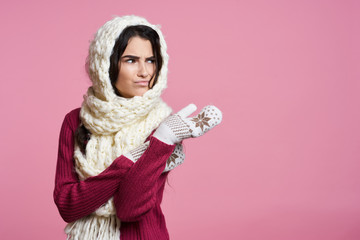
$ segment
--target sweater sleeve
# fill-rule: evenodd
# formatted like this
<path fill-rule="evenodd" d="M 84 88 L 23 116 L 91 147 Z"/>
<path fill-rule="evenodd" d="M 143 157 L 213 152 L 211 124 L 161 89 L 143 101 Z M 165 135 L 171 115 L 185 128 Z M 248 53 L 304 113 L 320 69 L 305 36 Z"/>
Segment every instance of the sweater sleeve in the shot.
<path fill-rule="evenodd" d="M 92 213 L 110 198 L 113 196 L 119 185 L 119 183 L 133 164 L 130 160 L 122 156 L 118 158 L 105 170 L 100 174 L 96 176 L 88 178 L 84 181 L 79 181 L 76 173 L 74 167 L 73 152 L 74 154 L 74 132 L 77 126 L 71 119 L 68 114 L 63 123 L 60 134 L 59 142 L 58 156 L 55 179 L 55 186 L 53 194 L 54 200 L 63 219 L 67 222 L 71 222 Z"/>
<path fill-rule="evenodd" d="M 161 176 L 166 164 L 166 162 L 174 150 L 175 145 L 169 145 L 152 136 L 150 138 L 150 145 L 144 153 L 134 165 L 126 174 L 126 175 L 119 185 L 119 189 L 114 196 L 114 201 L 118 218 L 123 221 L 134 221 L 138 220 L 156 205 L 158 191 L 163 184 L 160 180 L 166 179 L 167 174 L 165 173 Z"/>

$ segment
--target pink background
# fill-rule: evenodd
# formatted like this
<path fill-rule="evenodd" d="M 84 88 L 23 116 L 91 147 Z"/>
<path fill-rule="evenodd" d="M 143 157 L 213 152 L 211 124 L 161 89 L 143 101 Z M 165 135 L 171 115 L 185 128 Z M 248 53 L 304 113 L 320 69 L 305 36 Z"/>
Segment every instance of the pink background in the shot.
<path fill-rule="evenodd" d="M 1 30 L 0 61 L 1 145 L 0 189 L 1 193 L 0 239 L 65 239 L 63 232 L 65 224 L 58 213 L 52 197 L 59 130 L 65 114 L 81 104 L 83 95 L 90 84 L 83 69 L 89 42 L 97 29 L 114 15 L 134 14 L 146 17 L 150 22 L 161 25 L 168 44 L 170 57 L 168 87 L 163 97 L 176 111 L 192 101 L 200 107 L 214 103 L 223 111 L 224 119 L 222 124 L 201 138 L 186 141 L 187 160 L 171 174 L 165 193 L 163 207 L 172 240 L 196 239 L 296 240 L 341 239 L 351 240 L 360 239 L 360 60 L 360 1 L 307 0 L 303 1 L 263 0 L 184 1 L 173 2 L 164 0 L 138 1 L 14 1 L 0 2 Z"/>

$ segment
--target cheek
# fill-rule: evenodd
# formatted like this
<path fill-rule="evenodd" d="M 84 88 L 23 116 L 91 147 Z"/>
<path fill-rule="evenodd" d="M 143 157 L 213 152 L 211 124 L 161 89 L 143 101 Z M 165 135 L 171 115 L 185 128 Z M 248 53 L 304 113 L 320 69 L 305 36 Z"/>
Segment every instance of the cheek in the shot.
<path fill-rule="evenodd" d="M 151 65 L 149 68 L 151 73 L 151 75 L 153 75 L 155 74 L 156 65 L 152 64 Z"/>
<path fill-rule="evenodd" d="M 119 70 L 118 79 L 118 81 L 125 81 L 131 79 L 131 78 L 133 75 L 134 70 L 133 67 L 129 66 L 125 64 L 123 64 Z"/>

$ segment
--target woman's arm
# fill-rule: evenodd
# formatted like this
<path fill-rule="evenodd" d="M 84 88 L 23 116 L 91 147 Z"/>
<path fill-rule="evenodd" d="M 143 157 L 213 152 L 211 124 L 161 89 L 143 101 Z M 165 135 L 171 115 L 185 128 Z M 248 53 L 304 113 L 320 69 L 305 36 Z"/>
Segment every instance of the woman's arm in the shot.
<path fill-rule="evenodd" d="M 72 121 L 71 115 L 67 115 L 63 123 L 60 134 L 58 156 L 55 181 L 54 200 L 63 219 L 67 222 L 72 222 L 93 212 L 109 199 L 109 198 L 113 196 L 119 185 L 119 183 L 133 164 L 130 160 L 122 156 L 116 159 L 107 169 L 97 176 L 92 177 L 80 182 L 74 168 L 73 152 L 74 154 L 74 132 L 77 126 L 76 121 Z"/>
<path fill-rule="evenodd" d="M 151 136 L 149 146 L 127 173 L 119 185 L 119 189 L 114 196 L 114 201 L 118 218 L 123 221 L 137 221 L 144 215 L 153 208 L 156 203 L 158 190 L 163 184 L 164 179 L 166 179 L 167 173 L 162 174 L 166 165 L 168 159 L 175 149 L 175 145 L 169 145 Z"/>
<path fill-rule="evenodd" d="M 195 117 L 189 118 L 188 116 L 196 110 L 195 104 L 190 104 L 176 114 L 170 116 L 164 120 L 150 138 L 150 144 L 144 153 L 129 171 L 124 179 L 120 184 L 119 190 L 114 194 L 114 201 L 117 212 L 117 216 L 123 221 L 136 221 L 153 208 L 156 202 L 156 193 L 157 191 L 156 182 L 164 169 L 166 163 L 174 149 L 176 144 L 182 142 L 182 140 L 192 137 L 199 137 L 221 122 L 222 116 L 220 110 L 213 106 L 207 106 Z M 172 151 L 167 151 L 167 146 L 173 146 Z M 136 155 L 136 152 L 130 155 Z"/>

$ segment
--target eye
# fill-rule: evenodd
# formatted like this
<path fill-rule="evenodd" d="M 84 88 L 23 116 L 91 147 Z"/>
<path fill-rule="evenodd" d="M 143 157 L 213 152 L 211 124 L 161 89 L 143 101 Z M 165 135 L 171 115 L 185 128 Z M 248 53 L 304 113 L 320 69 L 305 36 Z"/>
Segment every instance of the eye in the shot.
<path fill-rule="evenodd" d="M 125 60 L 126 63 L 135 63 L 135 59 L 130 59 L 132 58 Z"/>
<path fill-rule="evenodd" d="M 146 62 L 149 63 L 154 64 L 155 63 L 155 59 L 153 58 L 149 59 L 147 59 Z"/>

